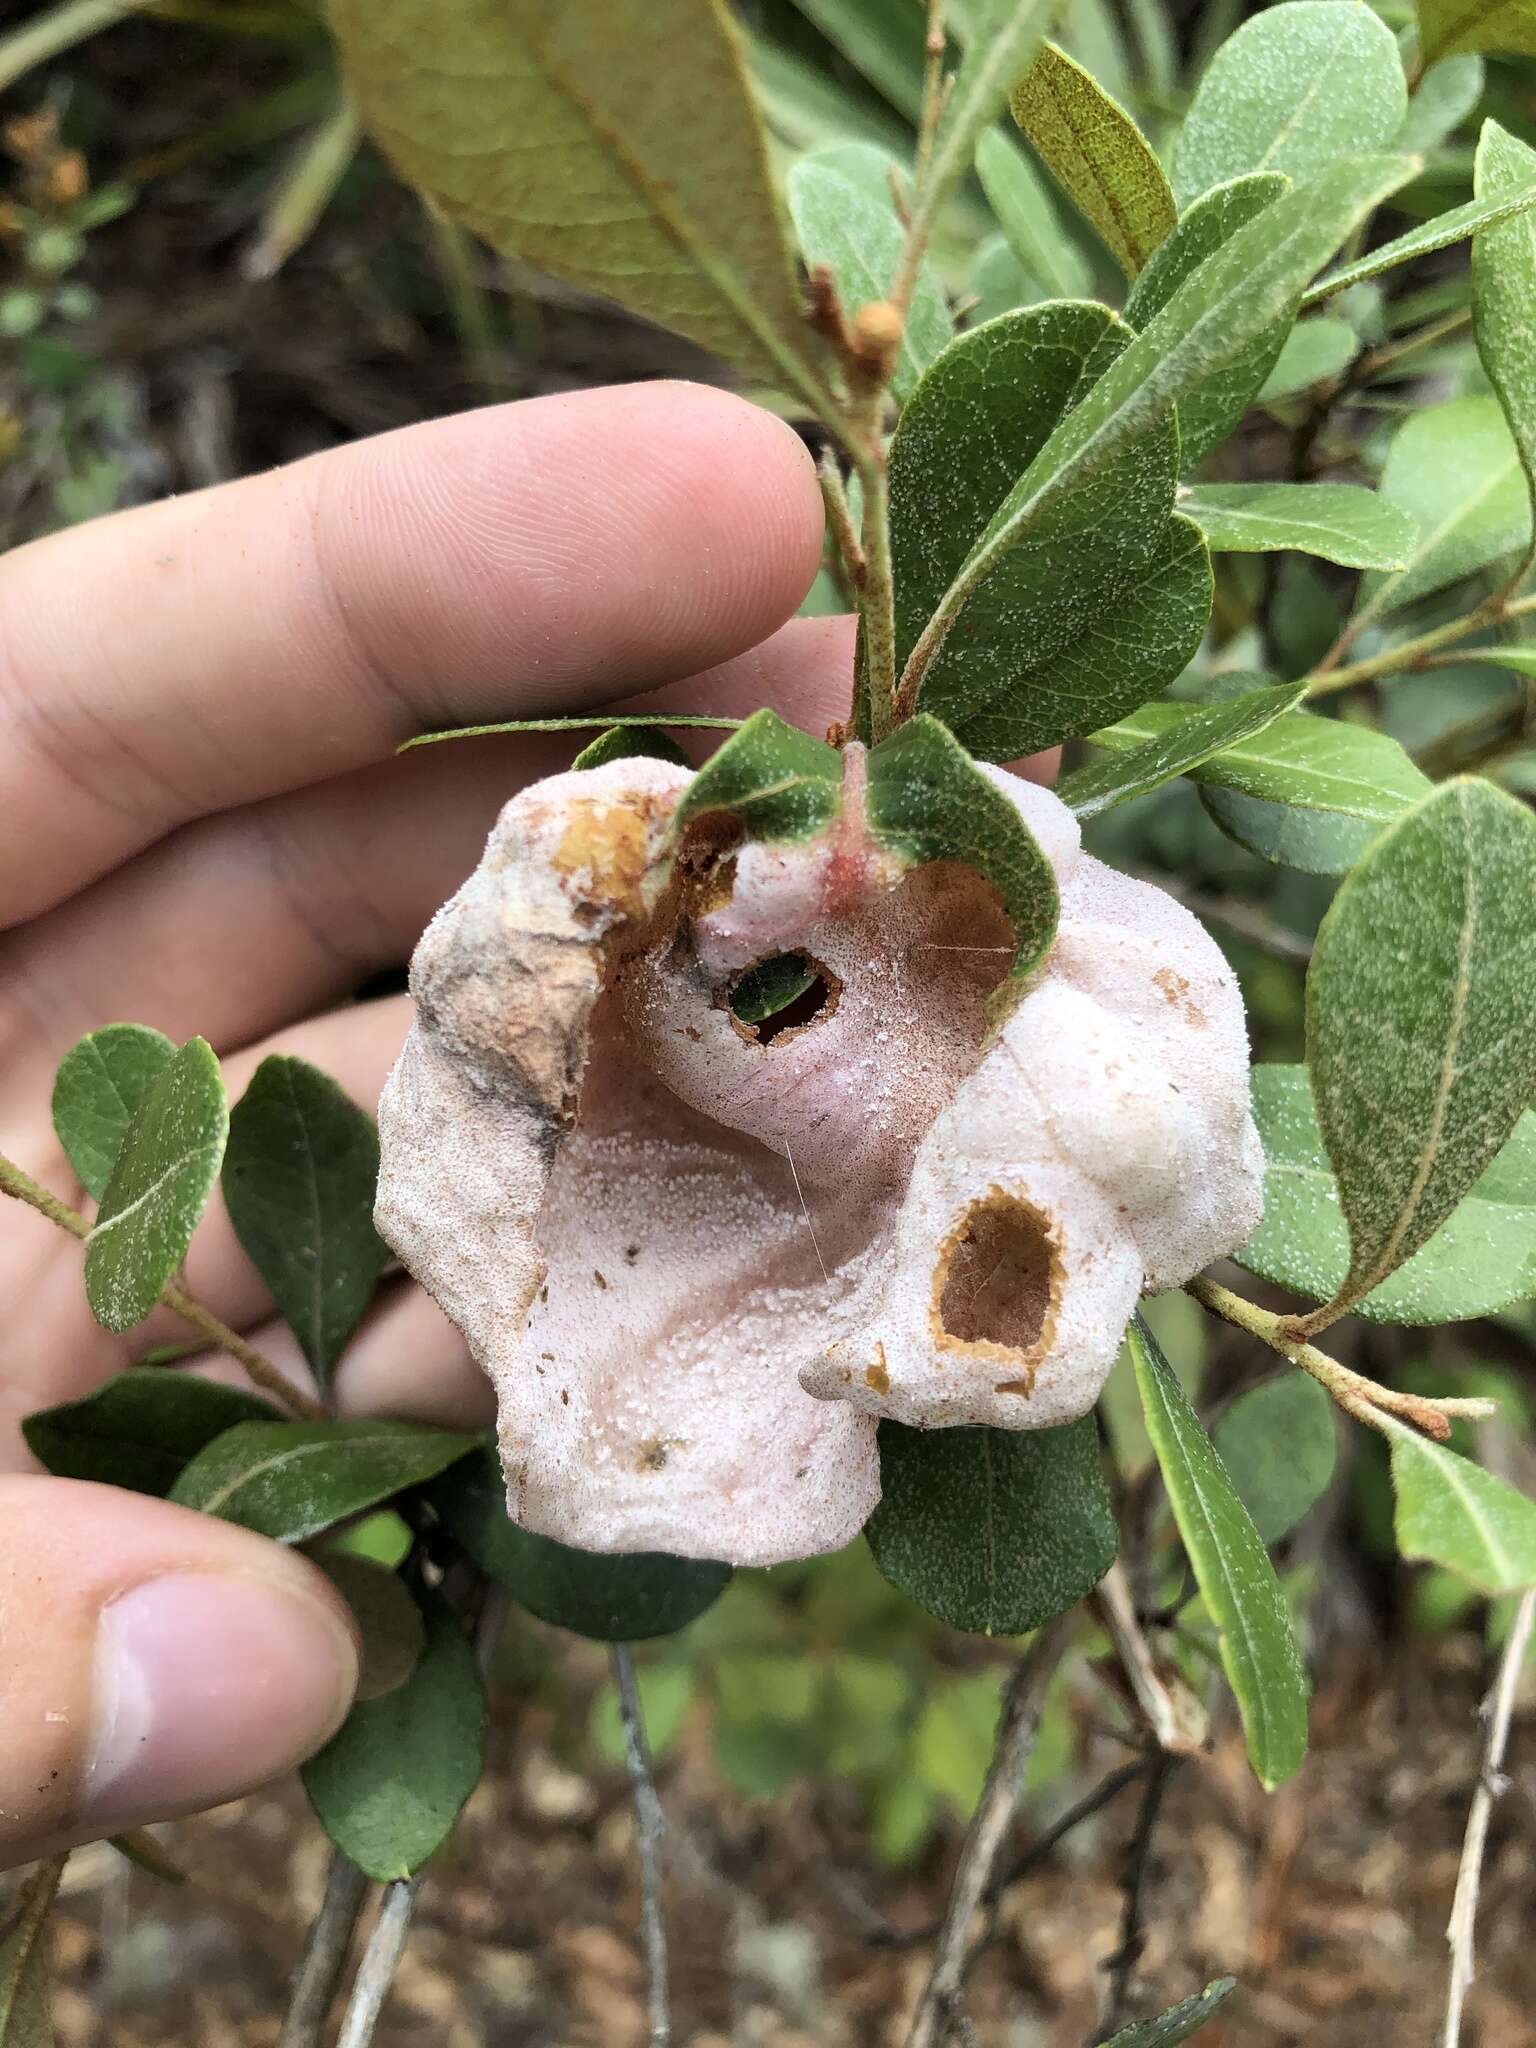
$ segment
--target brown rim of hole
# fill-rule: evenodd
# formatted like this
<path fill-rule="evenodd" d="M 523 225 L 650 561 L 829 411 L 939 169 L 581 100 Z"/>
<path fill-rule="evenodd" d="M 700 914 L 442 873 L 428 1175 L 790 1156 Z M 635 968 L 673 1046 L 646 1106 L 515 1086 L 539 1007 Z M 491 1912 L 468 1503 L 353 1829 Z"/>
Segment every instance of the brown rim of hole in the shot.
<path fill-rule="evenodd" d="M 779 953 L 766 955 L 735 973 L 717 998 L 738 1037 L 766 1049 L 797 1037 L 813 1026 L 829 1019 L 835 1012 L 844 984 L 826 965 L 801 948 L 791 948 Z M 742 1017 L 735 1005 L 745 989 L 765 996 L 771 994 L 771 984 L 758 991 L 752 985 L 769 971 L 782 966 L 791 985 L 798 977 L 810 977 L 787 1001 L 759 1014 Z"/>
<path fill-rule="evenodd" d="M 1035 1363 L 1051 1343 L 1064 1276 L 1059 1242 L 1048 1217 L 1023 1198 L 996 1186 L 969 1204 L 940 1247 L 935 1265 L 930 1320 L 934 1341 L 945 1350 L 1008 1366 L 1024 1384 L 1007 1390 L 1028 1393 Z"/>

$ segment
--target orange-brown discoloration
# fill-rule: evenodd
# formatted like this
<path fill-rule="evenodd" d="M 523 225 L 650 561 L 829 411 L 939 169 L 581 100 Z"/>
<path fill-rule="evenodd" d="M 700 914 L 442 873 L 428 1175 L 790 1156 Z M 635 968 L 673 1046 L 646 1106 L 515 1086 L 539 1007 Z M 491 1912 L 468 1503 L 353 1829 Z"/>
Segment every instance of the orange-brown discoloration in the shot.
<path fill-rule="evenodd" d="M 1189 997 L 1190 981 L 1170 968 L 1162 967 L 1153 974 L 1153 982 L 1169 1004 L 1178 1006 L 1186 1020 L 1194 1029 L 1206 1029 L 1208 1022 L 1205 1013 Z"/>
<path fill-rule="evenodd" d="M 571 816 L 554 851 L 551 864 L 561 875 L 589 874 L 584 893 L 615 903 L 629 903 L 637 898 L 649 866 L 649 824 L 656 807 L 653 801 L 631 798 L 619 803 L 597 799 L 569 801 Z"/>
<path fill-rule="evenodd" d="M 877 1359 L 866 1368 L 865 1375 L 866 1384 L 875 1392 L 883 1396 L 889 1392 L 890 1382 L 886 1361 L 884 1345 L 877 1341 L 876 1345 Z"/>
<path fill-rule="evenodd" d="M 1011 1368 L 1009 1378 L 995 1384 L 995 1391 L 1027 1396 L 1033 1392 L 1038 1366 L 1051 1349 L 1065 1277 L 1059 1235 L 1050 1217 L 1015 1195 L 995 1185 L 965 1211 L 938 1249 L 929 1308 L 929 1329 L 937 1351 Z M 958 1279 L 957 1262 L 973 1253 L 986 1234 L 1002 1230 L 994 1263 L 980 1273 L 966 1297 L 957 1300 L 950 1283 Z M 1012 1344 L 978 1333 L 995 1313 L 1017 1322 L 1028 1342 Z M 1008 1251 L 1009 1231 L 1017 1235 L 1019 1257 Z M 996 1294 L 985 1310 L 976 1310 L 982 1295 Z"/>

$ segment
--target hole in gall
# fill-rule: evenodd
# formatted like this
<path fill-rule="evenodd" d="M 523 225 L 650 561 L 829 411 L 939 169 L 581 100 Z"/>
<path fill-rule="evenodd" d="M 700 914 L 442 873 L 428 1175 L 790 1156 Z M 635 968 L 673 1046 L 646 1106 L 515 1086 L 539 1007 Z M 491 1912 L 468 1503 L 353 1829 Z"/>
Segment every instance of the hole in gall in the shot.
<path fill-rule="evenodd" d="M 745 1035 L 766 1046 L 785 1034 L 805 1028 L 830 1011 L 835 1003 L 837 984 L 807 953 L 793 951 L 770 956 L 742 971 L 730 985 L 727 998 L 731 1013 Z"/>
<path fill-rule="evenodd" d="M 990 1343 L 1020 1352 L 1028 1352 L 1041 1337 L 1051 1303 L 1054 1259 L 1044 1220 L 1032 1208 L 1012 1197 L 995 1192 L 972 1206 L 951 1244 L 939 1294 L 939 1319 L 946 1334 L 963 1343 Z"/>

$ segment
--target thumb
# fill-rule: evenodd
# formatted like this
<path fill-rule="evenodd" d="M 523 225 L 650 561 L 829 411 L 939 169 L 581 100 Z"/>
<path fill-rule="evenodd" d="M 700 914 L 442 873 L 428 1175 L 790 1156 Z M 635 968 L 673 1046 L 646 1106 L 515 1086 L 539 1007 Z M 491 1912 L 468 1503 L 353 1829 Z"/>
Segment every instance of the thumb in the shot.
<path fill-rule="evenodd" d="M 240 1528 L 161 1501 L 85 1482 L 27 1476 L 0 1479 L 0 1727 L 0 1868 L 142 1823 L 208 1807 L 240 1794 L 300 1763 L 328 1740 L 348 1711 L 358 1677 L 356 1638 L 348 1612 L 324 1575 L 302 1558 Z"/>

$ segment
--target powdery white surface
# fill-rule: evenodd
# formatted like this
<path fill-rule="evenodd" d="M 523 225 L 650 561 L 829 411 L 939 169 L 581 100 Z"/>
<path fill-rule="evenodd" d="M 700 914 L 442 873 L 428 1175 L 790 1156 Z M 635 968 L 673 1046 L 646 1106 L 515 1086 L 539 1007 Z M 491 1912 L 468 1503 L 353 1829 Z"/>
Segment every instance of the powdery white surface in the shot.
<path fill-rule="evenodd" d="M 1075 821 L 1055 796 L 989 768 L 1052 859 L 1063 894 L 1058 941 L 999 1033 L 990 1038 L 983 1005 L 1006 969 L 1010 930 L 990 891 L 962 869 L 931 867 L 904 876 L 862 834 L 860 751 L 851 747 L 843 815 L 822 838 L 789 848 L 754 844 L 679 885 L 668 858 L 667 824 L 689 772 L 647 759 L 551 778 L 508 804 L 476 872 L 427 929 L 412 967 L 418 1019 L 381 1102 L 380 1231 L 459 1325 L 497 1386 L 511 1512 L 528 1527 L 589 1550 L 654 1549 L 760 1565 L 840 1547 L 877 1502 L 876 1419 L 1039 1428 L 1077 1417 L 1094 1403 L 1139 1293 L 1176 1284 L 1249 1236 L 1260 1215 L 1262 1155 L 1247 1109 L 1247 1050 L 1239 993 L 1218 950 L 1182 906 L 1081 854 Z M 764 1044 L 734 1021 L 727 998 L 736 975 L 768 955 L 807 952 L 833 991 L 819 1017 Z"/>

